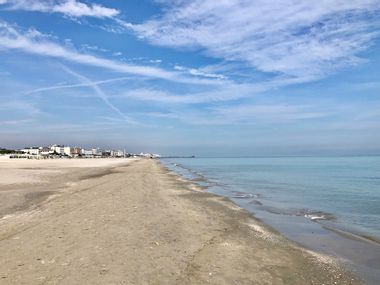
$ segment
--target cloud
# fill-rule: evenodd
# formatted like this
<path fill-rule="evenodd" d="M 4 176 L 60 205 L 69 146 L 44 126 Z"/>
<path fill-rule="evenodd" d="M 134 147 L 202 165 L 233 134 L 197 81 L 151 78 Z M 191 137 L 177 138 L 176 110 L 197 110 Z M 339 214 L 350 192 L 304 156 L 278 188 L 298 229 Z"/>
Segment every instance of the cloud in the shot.
<path fill-rule="evenodd" d="M 378 35 L 380 0 L 332 0 L 311 1 L 291 0 L 257 1 L 235 0 L 227 1 L 197 0 L 195 1 L 157 1 L 164 6 L 163 15 L 140 24 L 123 23 L 119 21 L 125 28 L 134 31 L 140 38 L 148 40 L 152 44 L 184 49 L 194 49 L 203 51 L 206 55 L 221 59 L 227 62 L 240 62 L 250 65 L 252 74 L 255 70 L 277 76 L 281 76 L 288 80 L 293 80 L 297 83 L 311 81 L 324 77 L 342 67 L 358 64 L 363 60 L 357 54 L 367 49 Z"/>
<path fill-rule="evenodd" d="M 129 117 L 125 115 L 122 111 L 110 102 L 107 96 L 99 86 L 90 80 L 86 77 L 75 72 L 68 68 L 64 66 L 62 66 L 62 67 L 65 71 L 73 76 L 78 79 L 81 83 L 85 84 L 91 88 L 105 104 L 109 107 L 119 115 L 126 121 L 129 122 L 134 122 Z"/>
<path fill-rule="evenodd" d="M 19 120 L 7 120 L 1 121 L 0 119 L 0 124 L 3 125 L 10 125 L 14 126 L 15 125 L 19 125 L 29 123 L 35 121 L 31 119 L 21 119 Z M 0 3 L 1 5 L 1 1 Z"/>
<path fill-rule="evenodd" d="M 186 92 L 176 93 L 164 90 L 160 88 L 146 88 L 130 89 L 120 94 L 115 94 L 111 97 L 123 97 L 141 101 L 153 102 L 169 104 L 182 104 L 187 105 L 204 103 L 228 101 L 235 100 L 241 98 L 248 98 L 266 90 L 273 85 L 262 85 L 240 84 L 230 83 L 214 89 L 210 90 L 194 92 Z M 21 94 L 26 95 L 55 90 L 76 88 L 81 87 L 91 87 L 95 85 L 99 86 L 104 84 L 115 83 L 127 80 L 133 80 L 133 77 L 117 77 L 119 78 L 114 78 L 96 81 L 80 81 L 82 83 L 57 85 L 42 87 L 30 90 Z"/>
<path fill-rule="evenodd" d="M 3 3 L 7 3 L 11 4 L 10 9 L 18 10 L 35 11 L 49 13 L 60 13 L 66 16 L 77 18 L 82 17 L 111 18 L 117 16 L 120 12 L 117 10 L 112 8 L 108 8 L 98 4 L 87 4 L 80 2 L 76 0 L 56 1 L 40 0 L 8 0 Z"/>
<path fill-rule="evenodd" d="M 129 90 L 122 95 L 125 97 L 143 101 L 157 102 L 175 104 L 191 104 L 203 102 L 209 99 L 203 99 L 199 96 L 191 94 L 189 95 L 186 94 L 180 95 L 173 94 L 169 92 L 159 90 L 149 89 L 137 89 L 133 90 Z"/>
<path fill-rule="evenodd" d="M 203 79 L 193 78 L 181 76 L 177 73 L 169 71 L 156 67 L 128 64 L 123 62 L 111 60 L 83 53 L 80 53 L 73 49 L 69 49 L 65 47 L 44 38 L 39 35 L 36 38 L 36 30 L 32 33 L 23 33 L 5 22 L 0 22 L 0 49 L 11 50 L 19 50 L 31 54 L 47 57 L 57 58 L 72 62 L 98 67 L 121 73 L 133 74 L 140 76 L 169 80 L 183 83 L 196 84 L 223 84 L 220 80 Z"/>
<path fill-rule="evenodd" d="M 13 113 L 17 111 L 19 111 L 25 115 L 32 116 L 45 115 L 43 114 L 47 114 L 41 110 L 34 105 L 33 103 L 23 100 L 3 100 L 5 101 L 0 103 L 0 115 L 1 113 L 5 114 L 5 112 L 9 112 Z"/>
<path fill-rule="evenodd" d="M 76 84 L 72 84 L 56 85 L 38 88 L 25 92 L 22 94 L 27 95 L 42 92 L 54 90 L 65 89 L 83 87 L 88 87 L 94 85 L 99 85 L 116 82 L 120 81 L 129 80 L 132 78 L 130 77 L 118 77 L 120 78 L 116 78 L 110 79 L 97 81 L 80 83 Z"/>
<path fill-rule="evenodd" d="M 256 104 L 254 105 L 241 105 L 230 107 L 225 107 L 213 108 L 213 111 L 220 117 L 229 122 L 251 122 L 264 121 L 274 123 L 280 123 L 297 120 L 318 119 L 329 115 L 326 111 L 322 112 L 316 111 L 316 106 L 304 105 L 275 104 Z"/>
<path fill-rule="evenodd" d="M 297 121 L 314 120 L 318 120 L 332 115 L 331 111 L 317 111 L 318 106 L 314 105 L 285 104 L 277 103 L 267 103 L 265 104 L 248 104 L 231 106 L 209 107 L 204 111 L 194 109 L 180 110 L 174 110 L 166 112 L 146 112 L 145 115 L 148 116 L 162 119 L 177 120 L 189 125 L 216 126 L 243 124 L 261 126 L 267 126 L 272 125 L 277 126 L 285 124 L 294 123 Z"/>
<path fill-rule="evenodd" d="M 185 72 L 195 76 L 198 76 L 210 78 L 226 79 L 226 77 L 224 75 L 220 74 L 210 73 L 206 72 L 201 69 L 192 68 L 188 68 L 181 66 L 176 65 L 174 68 L 175 70 Z"/>
<path fill-rule="evenodd" d="M 272 87 L 262 84 L 258 85 L 229 83 L 224 85 L 219 88 L 214 88 L 211 90 L 187 93 L 183 92 L 181 94 L 155 89 L 150 89 L 144 88 L 126 91 L 123 95 L 124 97 L 131 98 L 142 101 L 145 101 L 174 104 L 195 104 L 215 102 L 228 101 L 235 100 L 241 98 L 246 98 L 254 96 L 256 94 L 264 91 Z"/>
<path fill-rule="evenodd" d="M 102 52 L 107 53 L 105 52 L 110 52 L 110 50 L 106 49 L 96 46 L 86 44 L 82 44 L 81 47 L 81 49 L 85 50 L 89 50 Z"/>

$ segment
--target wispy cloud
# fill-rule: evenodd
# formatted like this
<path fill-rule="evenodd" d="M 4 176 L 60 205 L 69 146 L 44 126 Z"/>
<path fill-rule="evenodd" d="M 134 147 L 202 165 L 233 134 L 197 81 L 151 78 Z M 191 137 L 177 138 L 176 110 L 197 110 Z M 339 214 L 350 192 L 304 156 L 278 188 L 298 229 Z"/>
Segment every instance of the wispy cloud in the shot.
<path fill-rule="evenodd" d="M 54 42 L 48 40 L 40 35 L 36 36 L 36 33 L 23 33 L 14 27 L 5 22 L 0 22 L 0 49 L 13 50 L 19 50 L 24 52 L 41 56 L 57 58 L 73 62 L 102 68 L 121 73 L 126 73 L 140 76 L 149 77 L 191 84 L 221 84 L 220 80 L 204 79 L 185 77 L 175 72 L 169 71 L 156 67 L 140 65 L 134 65 L 112 60 L 83 53 L 80 53 L 73 49 L 69 49 Z"/>
<path fill-rule="evenodd" d="M 131 90 L 124 92 L 123 96 L 126 97 L 144 101 L 158 102 L 172 104 L 194 104 L 214 102 L 227 101 L 251 97 L 270 88 L 273 85 L 257 84 L 259 85 L 230 83 L 224 85 L 219 88 L 213 88 L 212 90 L 197 92 L 193 92 L 185 93 L 187 92 L 177 93 L 163 90 L 148 88 L 143 88 Z"/>
<path fill-rule="evenodd" d="M 213 125 L 217 126 L 228 125 L 239 125 L 243 124 L 254 125 L 259 125 L 263 126 L 274 125 L 278 126 L 284 124 L 293 123 L 297 121 L 312 120 L 316 120 L 327 117 L 332 115 L 331 111 L 320 111 L 316 110 L 319 106 L 311 105 L 285 104 L 277 103 L 269 103 L 265 104 L 248 104 L 232 106 L 208 107 L 206 111 L 194 110 L 179 111 L 175 110 L 168 112 L 152 112 L 146 113 L 146 115 L 159 118 L 172 119 L 177 120 L 190 125 Z"/>
<path fill-rule="evenodd" d="M 34 121 L 35 120 L 29 119 L 21 119 L 17 120 L 0 120 L 0 124 L 3 125 L 7 125 L 14 126 L 30 123 Z"/>
<path fill-rule="evenodd" d="M 1 114 L 6 114 L 7 112 L 12 113 L 20 112 L 21 113 L 25 116 L 33 117 L 42 115 L 46 115 L 46 113 L 39 108 L 35 104 L 25 100 L 21 100 L 17 99 L 19 100 L 3 100 L 5 101 L 0 103 L 0 108 Z"/>
<path fill-rule="evenodd" d="M 342 102 L 339 104 L 329 100 L 323 100 L 300 103 L 287 103 L 283 101 L 274 99 L 268 100 L 263 97 L 255 102 L 226 106 L 228 105 L 210 106 L 206 107 L 205 110 L 194 109 L 178 110 L 174 108 L 170 111 L 158 113 L 151 112 L 146 115 L 151 116 L 170 119 L 174 119 L 190 125 L 252 125 L 265 127 L 272 126 L 277 128 L 281 128 L 286 125 L 292 128 L 297 128 L 295 124 L 306 126 L 309 131 L 314 128 L 326 130 L 356 129 L 366 131 L 369 129 L 380 128 L 380 102 L 376 101 L 366 102 L 359 101 L 353 102 Z"/>
<path fill-rule="evenodd" d="M 142 101 L 146 101 L 166 103 L 175 104 L 181 103 L 182 104 L 190 104 L 204 102 L 205 99 L 202 100 L 199 96 L 192 94 L 187 94 L 179 95 L 169 92 L 161 90 L 151 89 L 145 89 L 141 88 L 143 89 L 138 89 L 126 91 L 122 96 Z"/>
<path fill-rule="evenodd" d="M 263 84 L 259 85 L 227 83 L 227 84 L 207 91 L 197 92 L 180 92 L 176 93 L 165 90 L 158 87 L 154 88 L 144 88 L 130 89 L 127 91 L 121 92 L 112 92 L 112 97 L 122 97 L 142 101 L 170 104 L 183 104 L 185 105 L 236 100 L 240 98 L 248 98 L 273 87 L 272 83 L 268 85 Z M 27 95 L 54 90 L 78 88 L 83 87 L 91 87 L 95 85 L 99 86 L 108 84 L 117 83 L 123 81 L 133 80 L 133 77 L 120 77 L 108 79 L 88 82 L 86 81 L 81 81 L 80 83 L 68 84 L 60 84 L 33 89 L 22 93 L 23 95 Z"/>
<path fill-rule="evenodd" d="M 72 75 L 84 84 L 85 84 L 90 87 L 103 102 L 114 111 L 124 119 L 125 121 L 134 123 L 134 121 L 123 113 L 120 109 L 110 102 L 107 96 L 99 86 L 86 77 L 62 65 L 61 67 L 68 73 Z"/>
<path fill-rule="evenodd" d="M 225 121 L 238 123 L 245 122 L 254 123 L 258 122 L 281 123 L 298 120 L 319 119 L 329 115 L 327 111 L 322 112 L 317 110 L 317 106 L 309 105 L 300 105 L 278 104 L 251 104 L 246 105 L 241 105 L 230 107 L 225 107 L 213 108 L 214 113 Z"/>
<path fill-rule="evenodd" d="M 214 73 L 206 72 L 204 70 L 195 68 L 187 68 L 183 66 L 176 65 L 174 68 L 175 70 L 183 72 L 196 76 L 206 77 L 211 78 L 225 79 L 227 78 L 223 75 Z"/>
<path fill-rule="evenodd" d="M 131 65 L 110 60 L 78 52 L 74 50 L 70 50 L 56 43 L 31 36 L 29 34 L 20 32 L 15 28 L 4 22 L 0 22 L 0 49 L 14 49 L 23 51 L 29 53 L 38 55 L 58 58 L 74 62 L 100 67 L 119 72 L 166 79 L 174 79 L 176 75 L 161 69 L 145 66 Z"/>
<path fill-rule="evenodd" d="M 9 9 L 18 10 L 35 11 L 49 13 L 59 13 L 71 17 L 84 17 L 107 18 L 111 18 L 117 16 L 119 13 L 118 9 L 108 8 L 98 4 L 88 4 L 75 0 L 67 0 L 63 1 L 49 0 L 0 0 L 0 4 L 8 4 L 10 5 Z"/>
<path fill-rule="evenodd" d="M 229 62 L 243 62 L 249 64 L 252 68 L 262 72 L 286 77 L 289 82 L 306 82 L 321 78 L 344 66 L 358 64 L 362 59 L 357 55 L 370 46 L 374 38 L 378 36 L 380 0 L 338 0 L 306 1 L 282 0 L 268 1 L 264 0 L 254 1 L 237 0 L 229 1 L 197 0 L 195 1 L 159 1 L 165 8 L 162 16 L 145 22 L 141 24 L 121 23 L 126 28 L 134 31 L 139 37 L 157 45 L 189 49 L 198 49 L 210 56 Z"/>
<path fill-rule="evenodd" d="M 244 84 L 228 83 L 228 84 L 205 91 L 191 92 L 172 92 L 158 87 L 129 89 L 129 90 L 122 92 L 117 92 L 113 91 L 111 97 L 126 98 L 141 101 L 180 105 L 187 105 L 216 102 L 231 101 L 243 98 L 250 98 L 261 92 L 265 91 L 274 87 L 274 83 L 267 84 L 259 84 L 255 85 L 251 84 Z M 27 91 L 21 94 L 26 95 L 55 90 L 76 88 L 83 87 L 91 87 L 94 85 L 101 85 L 134 79 L 130 77 L 119 77 L 110 79 L 95 81 L 81 81 L 80 83 L 72 84 L 61 84 L 38 88 Z"/>
<path fill-rule="evenodd" d="M 74 84 L 66 84 L 56 85 L 44 87 L 33 89 L 23 93 L 25 95 L 27 95 L 42 92 L 54 90 L 65 89 L 75 88 L 82 87 L 90 87 L 95 84 L 96 85 L 100 85 L 110 83 L 127 80 L 131 79 L 131 77 L 118 77 L 120 78 L 116 78 L 104 80 L 89 82 Z"/>

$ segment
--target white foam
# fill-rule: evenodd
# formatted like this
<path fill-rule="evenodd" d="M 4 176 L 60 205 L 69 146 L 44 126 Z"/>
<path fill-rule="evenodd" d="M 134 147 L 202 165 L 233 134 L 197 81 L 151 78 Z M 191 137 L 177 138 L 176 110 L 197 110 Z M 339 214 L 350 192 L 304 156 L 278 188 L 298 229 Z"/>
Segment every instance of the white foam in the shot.
<path fill-rule="evenodd" d="M 326 220 L 326 217 L 323 215 L 317 216 L 319 215 L 313 215 L 305 214 L 304 217 L 309 219 L 312 220 Z"/>

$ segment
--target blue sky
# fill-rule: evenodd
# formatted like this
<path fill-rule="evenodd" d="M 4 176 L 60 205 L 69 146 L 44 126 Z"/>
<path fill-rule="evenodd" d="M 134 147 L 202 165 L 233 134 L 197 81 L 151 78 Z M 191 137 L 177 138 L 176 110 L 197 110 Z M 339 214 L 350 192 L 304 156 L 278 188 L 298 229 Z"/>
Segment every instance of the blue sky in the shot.
<path fill-rule="evenodd" d="M 228 155 L 371 154 L 380 154 L 380 0 L 332 0 L 310 1 L 293 0 L 255 1 L 231 0 L 220 1 L 206 0 L 185 1 L 181 0 L 131 1 L 37 0 L 0 0 L 0 147 L 17 147 L 56 144 L 125 148 L 131 151 L 148 151 L 167 154 Z"/>

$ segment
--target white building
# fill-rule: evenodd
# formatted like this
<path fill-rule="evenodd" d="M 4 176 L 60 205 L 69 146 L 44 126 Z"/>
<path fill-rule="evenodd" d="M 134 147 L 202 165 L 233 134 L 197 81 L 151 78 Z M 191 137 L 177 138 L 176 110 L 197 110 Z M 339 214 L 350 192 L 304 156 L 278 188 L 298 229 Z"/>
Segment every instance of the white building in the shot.
<path fill-rule="evenodd" d="M 0 154 L 0 160 L 3 159 L 10 159 L 11 155 L 12 154 Z"/>
<path fill-rule="evenodd" d="M 73 154 L 73 150 L 74 152 L 73 148 L 72 148 L 68 146 L 64 147 L 63 150 L 64 154 L 71 157 Z"/>
<path fill-rule="evenodd" d="M 91 149 L 82 149 L 81 154 L 86 157 L 93 157 L 93 150 Z"/>
<path fill-rule="evenodd" d="M 118 150 L 116 151 L 114 151 L 113 156 L 118 157 L 124 157 L 125 154 L 124 151 Z"/>
<path fill-rule="evenodd" d="M 27 154 L 34 155 L 39 155 L 40 153 L 40 148 L 38 147 L 29 147 L 31 148 L 27 148 L 21 149 L 21 151 Z"/>
<path fill-rule="evenodd" d="M 47 156 L 53 153 L 53 152 L 50 147 L 40 147 L 40 154 L 44 156 Z"/>
<path fill-rule="evenodd" d="M 65 151 L 64 146 L 58 145 L 52 145 L 51 148 L 52 151 L 61 155 L 64 155 L 65 153 Z"/>
<path fill-rule="evenodd" d="M 78 156 L 82 153 L 82 149 L 79 147 L 74 147 L 72 150 L 72 152 L 73 156 L 77 157 Z"/>

